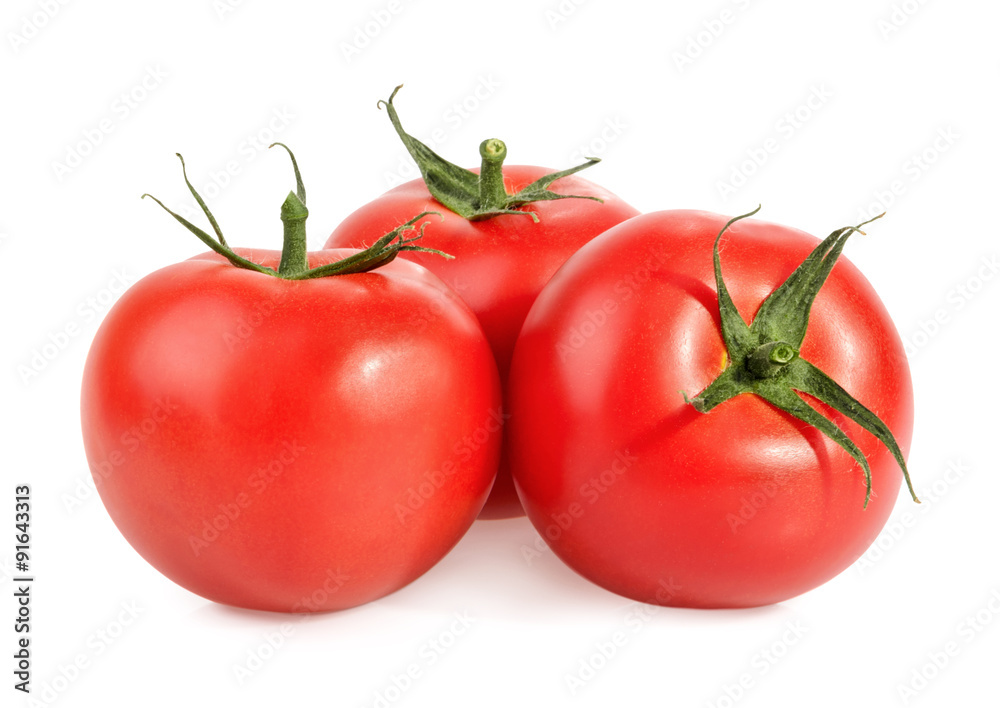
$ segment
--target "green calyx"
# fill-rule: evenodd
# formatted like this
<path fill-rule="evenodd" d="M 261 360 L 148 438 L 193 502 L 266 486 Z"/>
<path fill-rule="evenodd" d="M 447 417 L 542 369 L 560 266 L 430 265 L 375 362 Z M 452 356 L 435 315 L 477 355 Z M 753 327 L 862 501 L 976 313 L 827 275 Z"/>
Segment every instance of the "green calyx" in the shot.
<path fill-rule="evenodd" d="M 268 147 L 277 145 L 285 149 L 291 158 L 296 182 L 296 190 L 289 193 L 281 207 L 280 215 L 284 228 L 284 241 L 278 270 L 254 262 L 239 255 L 230 248 L 215 218 L 188 178 L 183 157 L 178 153 L 186 185 L 212 226 L 214 237 L 165 206 L 159 199 L 148 194 L 141 196 L 151 198 L 213 251 L 223 256 L 234 266 L 289 280 L 301 280 L 371 271 L 393 260 L 400 251 L 418 251 L 435 253 L 449 259 L 454 257 L 438 250 L 414 246 L 413 243 L 422 237 L 426 223 L 420 226 L 417 235 L 405 239 L 406 234 L 417 229 L 416 223 L 430 214 L 441 215 L 436 212 L 423 212 L 380 238 L 368 248 L 344 259 L 313 268 L 309 268 L 305 225 L 309 214 L 306 204 L 306 192 L 295 156 L 284 143 L 274 143 Z"/>
<path fill-rule="evenodd" d="M 722 276 L 719 249 L 720 239 L 732 224 L 757 213 L 758 209 L 730 220 L 717 235 L 713 248 L 714 268 L 723 338 L 728 354 L 729 365 L 712 383 L 692 399 L 684 399 L 702 413 L 707 413 L 720 404 L 740 394 L 754 393 L 780 409 L 816 428 L 848 452 L 863 468 L 867 487 L 864 504 L 866 508 L 872 492 L 871 471 L 865 456 L 853 441 L 833 422 L 822 415 L 795 392 L 802 392 L 814 397 L 846 416 L 874 435 L 890 450 L 900 467 L 913 500 L 918 503 L 902 453 L 891 432 L 878 416 L 860 403 L 826 374 L 800 356 L 799 351 L 806 332 L 811 306 L 839 257 L 849 236 L 874 219 L 835 231 L 817 246 L 801 265 L 763 303 L 749 327 L 743 320 L 731 298 Z"/>
<path fill-rule="evenodd" d="M 494 138 L 483 141 L 480 146 L 481 168 L 478 174 L 453 164 L 438 155 L 426 145 L 405 132 L 392 102 L 402 85 L 396 87 L 387 101 L 379 101 L 377 106 L 386 108 L 393 126 L 418 167 L 428 189 L 434 198 L 450 210 L 469 220 L 482 220 L 505 214 L 527 216 L 537 223 L 539 217 L 534 213 L 516 208 L 534 202 L 570 198 L 578 198 L 604 201 L 596 197 L 581 195 L 563 195 L 552 192 L 548 186 L 556 180 L 580 171 L 600 162 L 599 158 L 589 158 L 583 164 L 544 176 L 514 194 L 508 194 L 504 186 L 502 168 L 507 152 L 504 142 Z"/>

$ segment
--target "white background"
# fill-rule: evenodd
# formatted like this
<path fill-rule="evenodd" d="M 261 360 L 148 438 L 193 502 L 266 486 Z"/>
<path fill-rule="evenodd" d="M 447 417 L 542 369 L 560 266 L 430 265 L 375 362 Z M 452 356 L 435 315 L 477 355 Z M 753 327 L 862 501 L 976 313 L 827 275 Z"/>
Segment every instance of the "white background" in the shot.
<path fill-rule="evenodd" d="M 1000 486 L 996 457 L 997 242 L 999 5 L 984 0 L 809 3 L 788 0 L 661 3 L 616 0 L 480 3 L 455 0 L 172 2 L 5 0 L 2 10 L 0 180 L 3 483 L 0 493 L 1 676 L 4 705 L 29 705 L 13 687 L 13 489 L 20 482 L 33 487 L 33 698 L 44 705 L 280 705 L 349 706 L 395 705 L 888 706 L 998 705 L 993 673 L 1000 657 L 1000 576 L 996 502 Z M 585 154 L 605 159 L 585 174 L 644 211 L 695 207 L 735 215 L 763 203 L 762 218 L 824 235 L 886 205 L 889 213 L 845 252 L 878 289 L 910 350 L 917 414 L 910 469 L 925 504 L 917 508 L 903 493 L 885 534 L 862 561 L 819 589 L 776 606 L 747 611 L 648 610 L 578 578 L 547 551 L 532 555 L 537 535 L 525 520 L 478 523 L 444 561 L 404 591 L 355 610 L 305 618 L 230 609 L 196 597 L 157 574 L 122 539 L 89 484 L 78 419 L 79 383 L 88 345 L 118 286 L 204 249 L 141 193 L 149 190 L 176 208 L 189 204 L 174 152 L 185 154 L 194 183 L 205 191 L 232 244 L 278 247 L 278 206 L 292 184 L 286 154 L 252 147 L 279 138 L 296 150 L 309 192 L 313 249 L 347 213 L 415 172 L 377 102 L 404 81 L 396 103 L 409 132 L 424 138 L 441 129 L 440 153 L 473 167 L 482 138 L 504 138 L 511 162 L 567 167 Z M 36 352 L 60 338 L 64 344 L 39 372 L 24 376 Z M 618 631 L 625 641 L 607 661 L 599 652 Z M 400 690 L 398 677 L 414 663 L 421 676 Z M 472 625 L 456 635 L 456 612 Z"/>

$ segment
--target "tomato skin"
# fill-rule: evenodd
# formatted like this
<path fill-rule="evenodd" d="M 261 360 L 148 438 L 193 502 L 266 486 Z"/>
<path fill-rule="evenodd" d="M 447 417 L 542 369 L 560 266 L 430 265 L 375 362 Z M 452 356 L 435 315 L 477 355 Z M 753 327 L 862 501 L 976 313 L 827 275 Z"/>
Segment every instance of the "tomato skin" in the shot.
<path fill-rule="evenodd" d="M 500 406 L 499 382 L 489 347 L 471 311 L 437 279 L 415 264 L 397 261 L 372 272 L 293 282 L 234 267 L 217 255 L 208 254 L 161 269 L 141 280 L 120 298 L 98 331 L 85 367 L 81 406 L 85 449 L 103 502 L 123 535 L 146 560 L 176 583 L 212 601 L 253 609 L 301 612 L 343 609 L 374 600 L 412 582 L 444 556 L 474 521 L 491 488 L 501 439 L 495 434 L 472 450 L 461 443 L 489 422 Z M 240 250 L 239 254 L 276 268 L 280 253 Z M 354 251 L 310 253 L 311 267 L 336 260 Z"/>
<path fill-rule="evenodd" d="M 871 465 L 874 492 L 866 509 L 864 474 L 848 453 L 817 431 L 753 395 L 740 395 L 703 415 L 685 402 L 681 391 L 694 397 L 726 366 L 712 262 L 712 244 L 728 217 L 696 211 L 667 211 L 643 215 L 605 232 L 573 256 L 543 290 L 527 318 L 516 347 L 509 382 L 512 417 L 508 429 L 513 477 L 529 518 L 558 556 L 583 576 L 612 591 L 640 601 L 683 607 L 748 607 L 776 603 L 812 589 L 841 572 L 863 554 L 886 523 L 903 477 L 890 452 L 871 434 L 813 398 L 805 398 L 857 442 Z M 902 343 L 880 299 L 859 271 L 842 256 L 814 303 L 801 353 L 882 418 L 906 453 L 912 434 L 912 388 Z M 748 218 L 732 226 L 719 247 L 723 276 L 742 317 L 749 322 L 764 299 L 803 261 L 819 240 L 801 231 Z"/>
<path fill-rule="evenodd" d="M 534 202 L 522 208 L 537 213 L 537 224 L 528 216 L 505 215 L 472 222 L 441 206 L 431 195 L 422 179 L 412 180 L 393 189 L 349 215 L 328 239 L 326 247 L 363 247 L 418 213 L 435 210 L 443 215 L 440 221 L 430 216 L 422 245 L 452 254 L 455 260 L 446 260 L 432 254 L 408 251 L 399 257 L 421 264 L 443 280 L 463 298 L 481 322 L 495 356 L 504 390 L 517 334 L 535 298 L 561 264 L 585 243 L 612 226 L 640 213 L 615 195 L 574 174 L 554 181 L 550 188 L 555 193 L 599 197 L 603 203 L 588 199 L 568 199 Z M 524 515 L 510 477 L 505 445 L 495 486 L 479 518 L 509 518 Z M 543 167 L 510 165 L 503 168 L 504 184 L 510 194 L 554 171 Z"/>

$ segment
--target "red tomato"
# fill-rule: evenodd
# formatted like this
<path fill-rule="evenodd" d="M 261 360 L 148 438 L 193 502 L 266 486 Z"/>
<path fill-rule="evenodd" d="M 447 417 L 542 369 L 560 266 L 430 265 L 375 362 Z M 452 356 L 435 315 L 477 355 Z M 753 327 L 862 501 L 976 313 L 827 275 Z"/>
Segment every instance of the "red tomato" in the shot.
<path fill-rule="evenodd" d="M 692 607 L 748 607 L 778 602 L 818 586 L 852 564 L 876 538 L 892 508 L 903 478 L 894 457 L 878 439 L 832 408 L 805 394 L 801 398 L 839 426 L 855 442 L 870 464 L 874 493 L 866 508 L 865 474 L 852 456 L 819 431 L 754 394 L 738 394 L 703 415 L 684 399 L 703 390 L 731 365 L 720 327 L 719 293 L 713 272 L 713 242 L 728 219 L 698 211 L 667 211 L 640 216 L 607 231 L 570 258 L 536 300 L 518 340 L 508 384 L 512 415 L 508 431 L 515 485 L 530 519 L 558 556 L 583 576 L 612 591 L 645 602 Z M 873 288 L 853 265 L 841 258 L 816 298 L 799 356 L 825 372 L 883 420 L 906 451 L 912 434 L 912 388 L 900 338 Z M 810 254 L 818 240 L 802 231 L 755 220 L 735 223 L 720 240 L 722 274 L 741 317 L 748 323 L 763 303 Z"/>
<path fill-rule="evenodd" d="M 421 264 L 447 283 L 465 300 L 480 321 L 494 353 L 502 382 L 506 380 L 514 345 L 522 323 L 537 294 L 561 264 L 581 246 L 606 229 L 640 213 L 614 195 L 587 180 L 571 175 L 553 182 L 552 192 L 599 197 L 603 203 L 587 199 L 566 199 L 531 203 L 522 209 L 536 213 L 537 223 L 527 216 L 507 214 L 473 222 L 445 208 L 433 198 L 421 178 L 396 187 L 353 213 L 331 234 L 326 247 L 365 246 L 419 212 L 437 210 L 443 214 L 442 221 L 428 220 L 424 243 L 455 256 L 454 260 L 445 260 L 430 254 L 412 251 L 399 256 Z M 480 517 L 484 518 L 508 518 L 524 514 L 512 485 L 505 453 L 501 461 L 494 489 Z M 553 171 L 533 166 L 505 166 L 503 172 L 506 190 L 511 194 Z"/>
<path fill-rule="evenodd" d="M 578 248 L 608 228 L 640 213 L 611 193 L 574 174 L 599 162 L 598 158 L 559 172 L 531 166 L 503 166 L 508 150 L 502 141 L 490 138 L 480 144 L 481 169 L 467 170 L 447 161 L 404 130 L 392 102 L 401 86 L 397 86 L 387 101 L 380 101 L 397 133 L 421 171 L 422 178 L 398 186 L 350 215 L 328 238 L 327 247 L 363 247 L 416 214 L 429 211 L 442 212 L 442 222 L 427 225 L 427 245 L 457 257 L 447 261 L 414 251 L 402 256 L 426 267 L 459 293 L 479 319 L 493 350 L 504 390 L 516 337 L 535 297 L 559 266 Z M 503 451 L 494 488 L 479 518 L 496 519 L 520 516 L 524 514 L 511 481 L 506 444 Z"/>
<path fill-rule="evenodd" d="M 347 608 L 382 597 L 413 581 L 443 557 L 474 521 L 490 490 L 499 454 L 500 435 L 479 436 L 499 415 L 501 391 L 490 349 L 474 316 L 436 277 L 417 265 L 397 260 L 372 272 L 291 281 L 236 267 L 213 253 L 161 269 L 136 283 L 110 311 L 94 340 L 83 376 L 82 413 L 85 448 L 103 502 L 123 535 L 148 562 L 183 587 L 214 601 L 253 609 L 301 612 Z M 272 269 L 278 267 L 278 252 L 238 250 L 239 254 Z M 331 263 L 354 252 L 333 250 L 309 254 L 309 266 Z"/>

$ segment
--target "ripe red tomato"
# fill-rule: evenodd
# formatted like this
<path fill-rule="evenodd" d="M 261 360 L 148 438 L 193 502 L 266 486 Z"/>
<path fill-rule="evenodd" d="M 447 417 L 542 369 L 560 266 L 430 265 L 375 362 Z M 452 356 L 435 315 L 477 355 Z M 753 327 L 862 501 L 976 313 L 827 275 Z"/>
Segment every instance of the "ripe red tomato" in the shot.
<path fill-rule="evenodd" d="M 500 406 L 499 387 L 489 348 L 472 314 L 431 275 L 411 262 L 395 261 L 375 272 L 290 282 L 235 267 L 213 254 L 163 268 L 138 282 L 117 303 L 97 332 L 85 369 L 82 398 L 84 443 L 102 500 L 123 535 L 147 561 L 176 583 L 208 599 L 235 606 L 274 611 L 332 610 L 354 606 L 381 597 L 413 581 L 443 557 L 474 521 L 491 487 L 501 438 L 494 434 L 473 447 L 460 442 L 491 425 Z M 354 252 L 345 250 L 311 253 L 311 266 L 329 263 Z M 237 251 L 266 266 L 277 266 L 278 253 Z"/>
<path fill-rule="evenodd" d="M 108 314 L 96 335 L 85 366 L 81 405 L 85 449 L 103 502 L 125 538 L 152 565 L 181 586 L 213 601 L 260 610 L 303 612 L 347 608 L 379 598 L 413 581 L 441 559 L 473 523 L 491 488 L 499 454 L 500 436 L 480 433 L 495 429 L 501 403 L 498 377 L 489 346 L 472 312 L 440 280 L 416 264 L 395 260 L 373 271 L 296 280 L 238 267 L 217 254 L 208 254 L 158 270 L 132 286 Z M 280 252 L 234 250 L 262 268 L 279 269 Z M 308 266 L 315 268 L 358 253 L 352 249 L 308 253 Z"/>
<path fill-rule="evenodd" d="M 515 485 L 530 519 L 558 556 L 583 576 L 612 591 L 642 601 L 689 607 L 748 607 L 778 602 L 818 586 L 852 564 L 878 536 L 893 506 L 903 477 L 890 449 L 847 416 L 806 393 L 796 400 L 813 406 L 855 442 L 871 467 L 873 494 L 866 508 L 866 476 L 854 457 L 820 431 L 750 392 L 732 397 L 704 414 L 686 401 L 740 362 L 732 361 L 721 331 L 719 290 L 713 268 L 713 244 L 727 217 L 696 211 L 669 211 L 643 215 L 607 231 L 569 259 L 537 298 L 518 339 L 508 384 L 512 415 L 508 431 Z M 816 297 L 797 359 L 805 369 L 814 364 L 882 419 L 906 451 L 912 434 L 912 388 L 900 338 L 873 288 L 852 264 L 841 258 Z M 746 220 L 733 224 L 720 239 L 721 272 L 736 307 L 746 323 L 816 247 L 817 239 L 801 231 L 761 221 Z M 747 382 L 766 394 L 766 384 Z"/>
<path fill-rule="evenodd" d="M 519 202 L 509 209 L 519 212 L 467 217 L 443 206 L 436 196 L 460 211 L 474 211 L 474 206 L 463 202 L 453 192 L 428 189 L 424 179 L 417 179 L 396 187 L 348 216 L 329 238 L 325 247 L 363 247 L 419 212 L 440 211 L 444 218 L 427 224 L 425 244 L 455 256 L 455 260 L 445 260 L 426 253 L 412 252 L 399 256 L 420 264 L 441 278 L 465 300 L 480 321 L 494 353 L 504 389 L 516 337 L 534 299 L 559 266 L 580 247 L 605 230 L 640 213 L 612 193 L 587 180 L 570 173 L 552 182 L 549 189 L 553 194 L 586 197 L 553 200 L 540 189 L 533 192 L 538 201 Z M 463 172 L 471 181 L 473 195 L 480 170 L 465 170 L 446 162 L 401 130 L 390 100 L 385 104 L 401 136 L 434 186 Z M 479 518 L 499 519 L 524 515 L 510 477 L 505 445 L 494 488 Z M 502 186 L 507 195 L 514 195 L 553 172 L 545 168 L 519 165 L 502 167 Z M 498 176 L 506 149 L 500 141 L 488 140 L 482 146 L 484 168 Z M 491 164 L 487 144 L 500 152 Z M 449 195 L 460 203 L 448 201 Z M 537 221 L 525 213 L 534 213 Z"/>

